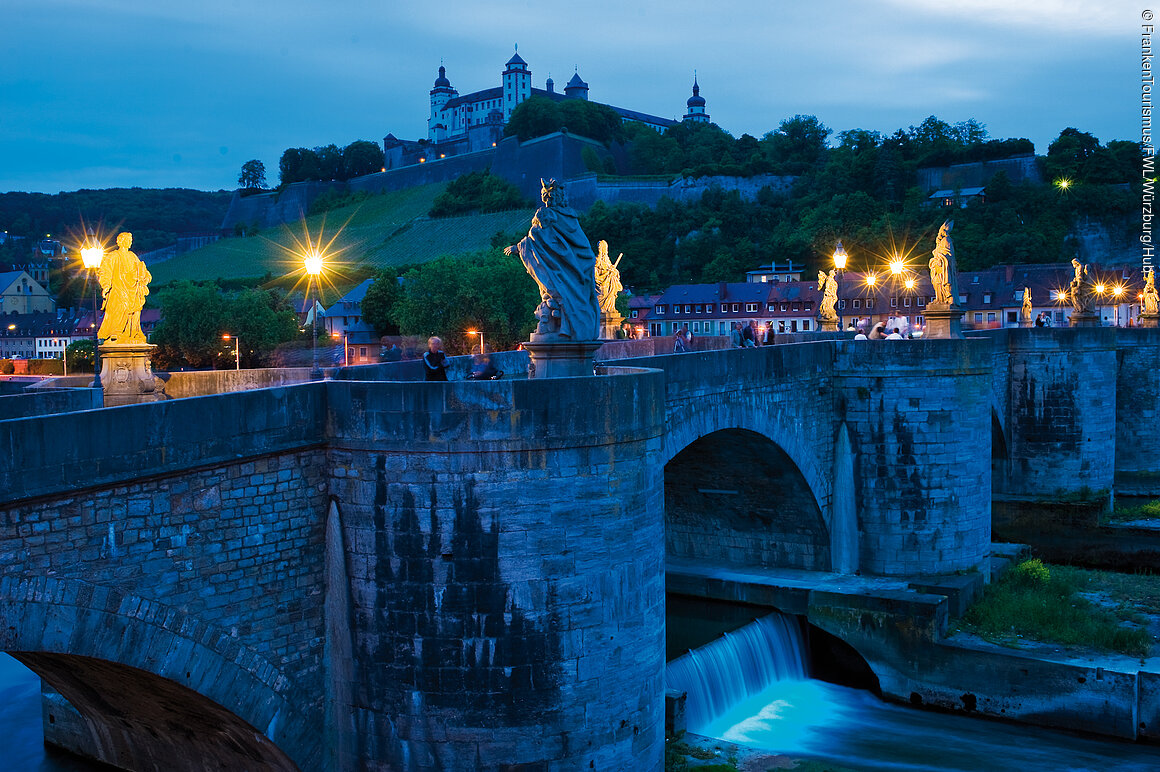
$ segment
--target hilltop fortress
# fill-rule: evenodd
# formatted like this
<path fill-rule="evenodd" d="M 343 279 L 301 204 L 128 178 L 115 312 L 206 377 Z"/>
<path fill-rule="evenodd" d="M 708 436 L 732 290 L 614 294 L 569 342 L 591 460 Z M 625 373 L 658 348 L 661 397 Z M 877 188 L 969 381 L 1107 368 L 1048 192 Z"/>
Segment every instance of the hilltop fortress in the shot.
<path fill-rule="evenodd" d="M 452 85 L 442 63 L 430 93 L 430 109 L 427 138 L 414 141 L 402 140 L 389 133 L 384 139 L 385 169 L 392 169 L 497 147 L 503 136 L 503 131 L 515 108 L 532 97 L 541 97 L 557 101 L 573 99 L 589 100 L 589 86 L 576 71 L 561 92 L 557 91 L 550 74 L 543 89 L 532 86 L 532 70 L 517 51 L 505 64 L 500 85 L 461 95 Z M 626 122 L 641 123 L 661 133 L 676 125 L 678 121 L 608 104 Z M 686 113 L 681 120 L 708 123 L 711 117 L 705 112 L 706 102 L 694 77 L 693 92 L 686 102 Z"/>

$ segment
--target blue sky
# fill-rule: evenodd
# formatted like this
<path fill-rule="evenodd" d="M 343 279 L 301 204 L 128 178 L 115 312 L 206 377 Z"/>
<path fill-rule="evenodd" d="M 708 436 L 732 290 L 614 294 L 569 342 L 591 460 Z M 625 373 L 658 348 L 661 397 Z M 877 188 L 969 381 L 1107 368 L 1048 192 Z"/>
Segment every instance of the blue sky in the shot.
<path fill-rule="evenodd" d="M 274 184 L 284 148 L 381 139 L 388 131 L 405 138 L 425 136 L 429 91 L 441 58 L 460 93 L 495 86 L 516 42 L 539 88 L 549 72 L 561 87 L 577 65 L 595 100 L 675 118 L 682 115 L 695 68 L 713 120 L 736 136 L 746 132 L 759 136 L 794 114 L 814 114 L 836 132 L 856 127 L 892 132 L 934 114 L 951 123 L 975 117 L 996 137 L 1028 136 L 1041 154 L 1067 125 L 1091 132 L 1103 141 L 1137 137 L 1141 6 L 1115 2 L 989 0 L 842 2 L 691 2 L 687 0 L 532 2 L 293 0 L 7 0 L 0 35 L 0 190 L 55 191 L 119 186 L 233 188 L 242 162 L 262 159 Z"/>

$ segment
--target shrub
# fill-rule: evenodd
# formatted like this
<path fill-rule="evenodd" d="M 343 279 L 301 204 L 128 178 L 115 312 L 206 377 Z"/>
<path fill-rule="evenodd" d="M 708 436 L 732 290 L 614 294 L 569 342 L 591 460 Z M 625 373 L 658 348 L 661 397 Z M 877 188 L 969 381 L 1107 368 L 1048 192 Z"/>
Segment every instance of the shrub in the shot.
<path fill-rule="evenodd" d="M 1034 558 L 1025 561 L 1017 565 L 1012 571 L 1012 579 L 1024 586 L 1045 586 L 1051 581 L 1051 573 L 1048 567 L 1038 558 Z"/>
<path fill-rule="evenodd" d="M 8 359 L 0 360 L 0 374 L 10 375 L 15 372 L 15 366 L 12 360 Z"/>

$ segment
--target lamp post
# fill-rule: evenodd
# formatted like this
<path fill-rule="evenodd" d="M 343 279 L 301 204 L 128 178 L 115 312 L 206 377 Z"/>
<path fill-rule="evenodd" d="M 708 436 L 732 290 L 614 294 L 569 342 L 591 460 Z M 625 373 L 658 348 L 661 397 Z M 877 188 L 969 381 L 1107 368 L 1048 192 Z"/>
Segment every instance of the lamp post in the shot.
<path fill-rule="evenodd" d="M 1107 289 L 1106 285 L 1102 282 L 1098 282 L 1094 288 L 1099 300 L 1097 304 L 1097 318 L 1099 321 L 1099 326 L 1102 326 L 1102 302 Z"/>
<path fill-rule="evenodd" d="M 847 265 L 848 259 L 848 254 L 844 248 L 840 239 L 833 254 L 833 260 L 835 271 L 835 294 L 838 306 L 839 330 L 843 330 L 843 315 L 841 311 L 841 280 Z"/>
<path fill-rule="evenodd" d="M 344 367 L 349 367 L 349 351 L 348 336 L 345 331 L 342 333 L 335 332 L 331 334 L 332 339 L 337 340 L 341 337 L 344 348 Z"/>
<path fill-rule="evenodd" d="M 1115 299 L 1115 326 L 1120 327 L 1119 319 L 1120 303 L 1125 290 L 1122 285 L 1117 285 L 1113 288 L 1112 293 Z"/>
<path fill-rule="evenodd" d="M 93 301 L 94 380 L 92 384 L 93 388 L 103 389 L 100 372 L 98 328 L 97 321 L 97 273 L 103 259 L 104 250 L 95 239 L 90 238 L 88 245 L 81 249 L 82 261 L 89 274 L 92 287 Z"/>
<path fill-rule="evenodd" d="M 228 333 L 222 335 L 222 340 L 228 341 L 232 338 L 234 340 L 235 344 L 236 371 L 240 371 L 240 336 L 232 336 Z"/>
<path fill-rule="evenodd" d="M 311 249 L 304 257 L 304 266 L 308 279 L 308 299 L 310 303 L 310 312 L 312 323 L 312 369 L 310 375 L 311 380 L 322 380 L 323 374 L 318 364 L 317 347 L 317 290 L 316 285 L 322 270 L 323 258 L 318 251 Z M 314 294 L 310 293 L 314 286 Z"/>
<path fill-rule="evenodd" d="M 485 352 L 484 343 L 484 332 L 475 330 L 467 330 L 466 333 L 473 336 L 478 335 L 480 340 L 480 353 L 482 356 Z"/>

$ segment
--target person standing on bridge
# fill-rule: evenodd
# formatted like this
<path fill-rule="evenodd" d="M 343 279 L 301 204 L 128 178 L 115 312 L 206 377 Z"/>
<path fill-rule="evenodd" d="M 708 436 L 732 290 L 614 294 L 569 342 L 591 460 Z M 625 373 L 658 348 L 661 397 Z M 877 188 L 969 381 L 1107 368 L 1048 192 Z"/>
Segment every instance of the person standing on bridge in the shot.
<path fill-rule="evenodd" d="M 428 351 L 422 356 L 426 381 L 448 381 L 446 372 L 448 364 L 446 355 L 442 348 L 441 338 L 433 336 L 428 340 Z"/>

